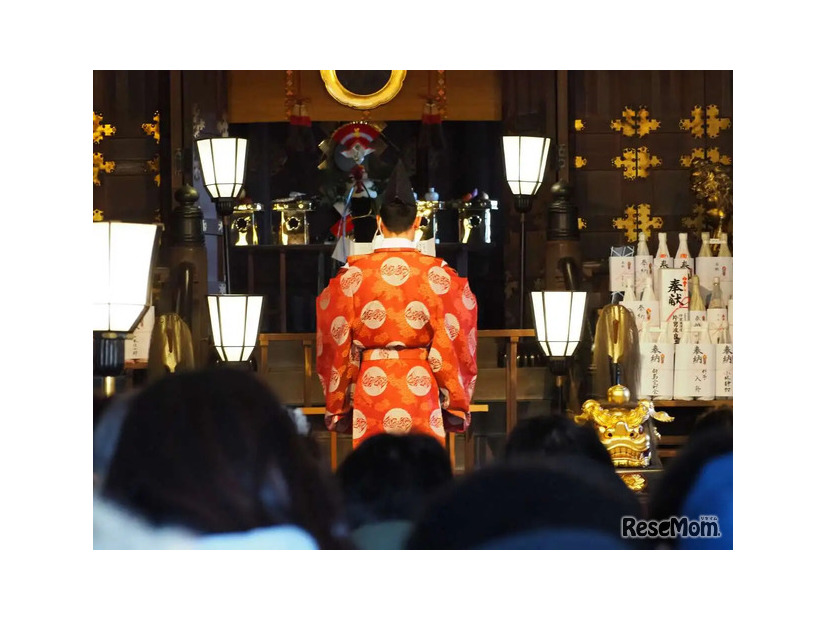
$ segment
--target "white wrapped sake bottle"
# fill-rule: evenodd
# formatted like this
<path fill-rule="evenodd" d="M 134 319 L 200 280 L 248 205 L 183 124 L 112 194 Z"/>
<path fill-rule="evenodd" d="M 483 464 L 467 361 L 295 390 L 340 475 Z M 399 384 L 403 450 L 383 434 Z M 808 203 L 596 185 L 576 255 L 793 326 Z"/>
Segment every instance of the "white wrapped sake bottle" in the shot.
<path fill-rule="evenodd" d="M 634 258 L 635 272 L 635 294 L 639 299 L 645 285 L 645 278 L 651 275 L 652 271 L 652 262 L 653 258 L 650 253 L 647 243 L 647 239 L 644 232 L 639 232 L 638 241 Z"/>
<path fill-rule="evenodd" d="M 688 244 L 688 233 L 678 233 L 678 248 L 673 261 L 673 268 L 684 268 L 689 269 L 690 274 L 693 275 L 695 271 L 694 259 L 690 255 Z"/>
<path fill-rule="evenodd" d="M 654 287 L 655 291 L 660 291 L 661 275 L 661 269 L 669 269 L 673 267 L 673 260 L 670 255 L 667 243 L 667 233 L 658 233 L 658 246 L 652 266 L 652 270 L 654 282 Z"/>
<path fill-rule="evenodd" d="M 715 396 L 719 399 L 733 399 L 733 348 L 728 331 L 724 332 L 723 341 L 715 345 L 716 355 L 715 390 Z"/>
<path fill-rule="evenodd" d="M 657 400 L 670 400 L 673 396 L 674 362 L 674 345 L 668 332 L 671 326 L 666 325 L 661 328 L 654 327 L 649 323 L 645 323 L 640 339 L 640 384 L 639 397 Z"/>

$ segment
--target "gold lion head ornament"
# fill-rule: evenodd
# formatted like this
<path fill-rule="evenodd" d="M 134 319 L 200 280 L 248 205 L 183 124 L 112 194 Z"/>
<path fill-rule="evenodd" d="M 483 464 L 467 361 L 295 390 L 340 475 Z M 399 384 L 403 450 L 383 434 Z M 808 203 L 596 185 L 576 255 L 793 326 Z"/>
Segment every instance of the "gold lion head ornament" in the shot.
<path fill-rule="evenodd" d="M 582 404 L 582 413 L 574 418 L 577 423 L 592 422 L 596 428 L 601 441 L 608 451 L 615 466 L 621 468 L 648 467 L 651 457 L 651 432 L 660 437 L 655 428 L 646 422 L 651 418 L 663 422 L 669 422 L 675 419 L 666 413 L 655 411 L 652 400 L 640 399 L 634 407 L 630 402 L 630 391 L 623 385 L 614 385 L 607 390 L 607 407 L 603 407 L 597 400 L 589 399 Z"/>

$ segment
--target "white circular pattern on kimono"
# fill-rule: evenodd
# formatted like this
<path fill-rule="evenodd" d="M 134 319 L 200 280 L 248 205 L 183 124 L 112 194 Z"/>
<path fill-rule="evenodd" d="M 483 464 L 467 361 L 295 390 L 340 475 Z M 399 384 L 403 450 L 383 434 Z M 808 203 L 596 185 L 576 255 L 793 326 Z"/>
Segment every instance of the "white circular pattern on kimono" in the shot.
<path fill-rule="evenodd" d="M 395 434 L 405 434 L 409 433 L 412 427 L 412 417 L 406 410 L 399 408 L 394 408 L 387 412 L 383 419 L 383 428 L 386 433 Z"/>
<path fill-rule="evenodd" d="M 407 374 L 406 379 L 407 385 L 411 392 L 417 396 L 425 396 L 430 392 L 432 383 L 431 381 L 430 374 L 424 366 L 414 366 Z"/>
<path fill-rule="evenodd" d="M 373 366 L 364 371 L 361 382 L 364 390 L 370 396 L 377 396 L 383 393 L 389 383 L 385 372 L 379 367 Z"/>
<path fill-rule="evenodd" d="M 354 408 L 352 418 L 352 433 L 353 439 L 358 439 L 362 437 L 366 431 L 367 427 L 367 420 L 365 414 L 359 410 L 355 409 Z"/>
<path fill-rule="evenodd" d="M 354 338 L 353 343 L 357 349 L 362 350 L 365 348 L 364 346 L 359 340 L 355 339 Z"/>
<path fill-rule="evenodd" d="M 449 391 L 445 388 L 440 388 L 440 399 L 442 408 L 449 408 L 450 402 Z"/>
<path fill-rule="evenodd" d="M 445 313 L 445 329 L 449 338 L 452 341 L 456 339 L 460 332 L 460 325 L 458 320 L 456 316 L 450 313 Z"/>
<path fill-rule="evenodd" d="M 348 297 L 352 297 L 362 284 L 363 279 L 363 275 L 360 268 L 354 266 L 349 268 L 339 281 L 342 292 Z"/>
<path fill-rule="evenodd" d="M 445 433 L 442 410 L 440 409 L 436 409 L 430 414 L 429 421 L 429 425 L 431 429 L 436 435 L 440 437 L 444 437 Z"/>
<path fill-rule="evenodd" d="M 406 344 L 400 341 L 392 341 L 392 342 L 387 343 L 386 348 L 406 348 Z"/>
<path fill-rule="evenodd" d="M 362 309 L 360 316 L 361 321 L 369 328 L 376 329 L 382 326 L 386 319 L 387 315 L 386 309 L 378 300 L 374 300 L 367 303 Z"/>
<path fill-rule="evenodd" d="M 388 284 L 392 286 L 399 286 L 405 283 L 410 276 L 411 270 L 408 264 L 402 258 L 396 257 L 390 257 L 383 262 L 380 267 L 380 273 L 383 280 Z"/>
<path fill-rule="evenodd" d="M 330 293 L 328 288 L 325 288 L 321 294 L 319 298 L 319 305 L 322 310 L 326 310 L 328 308 L 330 301 Z"/>
<path fill-rule="evenodd" d="M 434 373 L 438 373 L 441 369 L 443 364 L 443 360 L 441 355 L 437 349 L 431 347 L 431 348 L 428 354 L 428 361 L 431 368 Z"/>
<path fill-rule="evenodd" d="M 422 302 L 416 301 L 411 301 L 405 309 L 404 315 L 408 325 L 415 329 L 420 329 L 429 322 L 430 317 L 428 309 Z"/>
<path fill-rule="evenodd" d="M 323 345 L 323 337 L 321 331 L 317 329 L 316 336 L 316 354 L 319 358 L 322 354 L 324 346 Z"/>
<path fill-rule="evenodd" d="M 467 390 L 469 399 L 472 399 L 472 397 L 475 391 L 476 382 L 477 376 L 474 376 L 471 380 L 468 386 Z"/>
<path fill-rule="evenodd" d="M 476 302 L 475 297 L 470 288 L 469 283 L 466 283 L 463 289 L 462 294 L 462 301 L 464 305 L 468 310 L 472 310 L 476 306 Z"/>
<path fill-rule="evenodd" d="M 329 384 L 328 391 L 334 391 L 339 385 L 341 376 L 337 369 L 333 368 L 331 371 Z"/>
<path fill-rule="evenodd" d="M 340 345 L 346 341 L 349 334 L 349 326 L 345 317 L 343 316 L 337 316 L 332 322 L 330 329 L 331 335 L 336 344 Z"/>
<path fill-rule="evenodd" d="M 324 395 L 326 398 L 327 390 L 327 385 L 324 380 L 323 376 L 320 374 L 316 375 L 318 376 L 322 389 Z"/>
<path fill-rule="evenodd" d="M 470 330 L 468 337 L 468 345 L 469 351 L 471 356 L 475 356 L 476 351 L 477 347 L 477 336 L 476 329 L 475 327 Z"/>
<path fill-rule="evenodd" d="M 396 350 L 380 349 L 374 349 L 368 353 L 368 360 L 376 360 L 399 359 L 399 354 Z"/>
<path fill-rule="evenodd" d="M 450 276 L 443 268 L 434 266 L 429 269 L 427 275 L 428 281 L 432 290 L 438 295 L 444 295 L 450 288 Z"/>

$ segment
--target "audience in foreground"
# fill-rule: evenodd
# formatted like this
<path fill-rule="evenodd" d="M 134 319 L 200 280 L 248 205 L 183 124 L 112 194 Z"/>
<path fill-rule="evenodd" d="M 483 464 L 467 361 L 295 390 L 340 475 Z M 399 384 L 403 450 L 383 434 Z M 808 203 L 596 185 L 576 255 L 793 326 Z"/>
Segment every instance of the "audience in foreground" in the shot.
<path fill-rule="evenodd" d="M 297 528 L 310 536 L 321 549 L 350 548 L 334 483 L 311 455 L 291 416 L 268 388 L 254 374 L 217 367 L 209 369 L 172 374 L 147 386 L 127 402 L 117 438 L 109 434 L 111 461 L 96 476 L 104 498 L 123 506 L 155 528 L 174 526 L 196 533 L 203 548 L 270 548 L 287 538 L 294 543 Z M 100 421 L 99 430 L 105 426 L 107 420 Z"/>
<path fill-rule="evenodd" d="M 346 457 L 336 470 L 336 478 L 341 488 L 345 506 L 345 513 L 353 541 L 360 549 L 402 549 L 415 518 L 432 495 L 452 479 L 451 463 L 445 447 L 432 437 L 418 434 L 404 435 L 381 434 L 370 437 Z"/>

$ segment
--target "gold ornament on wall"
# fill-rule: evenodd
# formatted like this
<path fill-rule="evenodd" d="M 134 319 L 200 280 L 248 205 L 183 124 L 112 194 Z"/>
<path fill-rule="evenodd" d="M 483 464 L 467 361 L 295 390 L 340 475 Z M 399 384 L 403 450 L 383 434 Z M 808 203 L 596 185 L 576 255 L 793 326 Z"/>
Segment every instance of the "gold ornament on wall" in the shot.
<path fill-rule="evenodd" d="M 720 163 L 724 165 L 731 165 L 732 161 L 730 157 L 723 155 L 721 155 L 718 146 L 710 149 L 697 148 L 693 149 L 691 153 L 680 157 L 681 166 L 687 168 L 691 167 L 693 160 L 697 159 L 700 160 L 706 159 L 714 163 Z"/>
<path fill-rule="evenodd" d="M 93 212 L 93 222 L 99 222 L 104 220 L 104 215 L 102 210 L 98 209 L 94 209 Z"/>
<path fill-rule="evenodd" d="M 436 70 L 437 78 L 435 102 L 443 121 L 447 118 L 447 95 L 446 74 L 446 70 Z"/>
<path fill-rule="evenodd" d="M 577 169 L 585 167 L 587 164 L 587 159 L 580 156 L 575 156 L 574 163 L 574 164 Z"/>
<path fill-rule="evenodd" d="M 344 105 L 361 110 L 371 110 L 392 100 L 401 90 L 407 71 L 403 70 L 377 71 L 365 71 L 321 70 L 320 73 L 327 91 L 335 100 Z M 384 75 L 389 74 L 383 82 Z"/>
<path fill-rule="evenodd" d="M 141 127 L 145 133 L 149 136 L 154 138 L 157 144 L 160 140 L 160 135 L 159 131 L 160 125 L 159 112 L 156 112 L 153 118 L 154 123 L 145 123 L 141 125 Z"/>
<path fill-rule="evenodd" d="M 649 168 L 661 166 L 662 162 L 656 155 L 650 155 L 647 147 L 641 147 L 637 148 L 624 148 L 622 157 L 616 157 L 611 161 L 616 168 L 623 168 L 623 177 L 629 180 L 634 180 L 647 177 Z"/>
<path fill-rule="evenodd" d="M 636 111 L 626 106 L 622 113 L 622 118 L 613 120 L 609 126 L 616 131 L 621 131 L 625 136 L 630 137 L 635 135 L 642 137 L 659 128 L 661 123 L 658 120 L 650 118 L 650 114 L 645 106 L 639 106 L 639 110 Z"/>
<path fill-rule="evenodd" d="M 585 128 L 585 122 L 580 119 L 575 119 L 574 124 L 574 128 L 576 132 L 583 131 Z"/>
<path fill-rule="evenodd" d="M 719 131 L 731 128 L 731 118 L 720 118 L 717 105 L 712 104 L 707 106 L 704 112 L 702 107 L 698 105 L 693 108 L 691 112 L 691 118 L 687 119 L 681 119 L 679 123 L 680 129 L 688 131 L 696 138 L 701 138 L 706 135 L 711 138 L 715 138 L 719 136 Z"/>
<path fill-rule="evenodd" d="M 660 217 L 651 217 L 651 204 L 642 203 L 638 205 L 633 205 L 626 207 L 624 216 L 613 218 L 613 227 L 618 230 L 624 230 L 625 234 L 626 240 L 630 242 L 636 242 L 638 238 L 638 232 L 644 232 L 647 238 L 652 239 L 654 230 L 663 228 L 663 219 Z"/>
<path fill-rule="evenodd" d="M 96 152 L 93 155 L 93 184 L 97 186 L 101 184 L 99 177 L 99 173 L 102 172 L 109 174 L 114 170 L 116 165 L 114 161 L 104 161 L 104 157 L 102 153 Z"/>
<path fill-rule="evenodd" d="M 155 172 L 154 181 L 156 186 L 160 187 L 161 181 L 159 155 L 156 155 L 152 160 L 146 161 L 147 170 L 150 172 Z"/>
<path fill-rule="evenodd" d="M 104 117 L 93 112 L 93 143 L 97 144 L 101 142 L 102 138 L 106 136 L 110 136 L 116 133 L 116 127 L 109 124 L 100 124 Z"/>
<path fill-rule="evenodd" d="M 587 220 L 583 218 L 579 217 L 581 218 L 578 218 L 578 230 L 583 230 L 587 228 Z"/>

